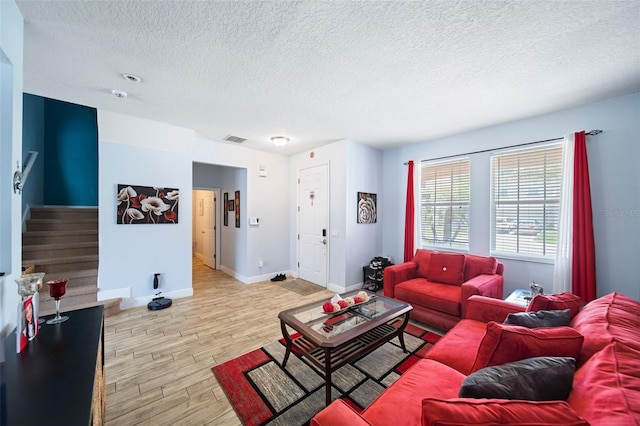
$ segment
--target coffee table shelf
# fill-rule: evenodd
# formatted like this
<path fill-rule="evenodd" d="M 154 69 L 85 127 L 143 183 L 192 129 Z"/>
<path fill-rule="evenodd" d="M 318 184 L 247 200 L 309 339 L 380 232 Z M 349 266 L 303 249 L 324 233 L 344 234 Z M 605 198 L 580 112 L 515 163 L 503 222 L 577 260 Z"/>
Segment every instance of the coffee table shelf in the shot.
<path fill-rule="evenodd" d="M 374 329 L 343 344 L 331 350 L 331 365 L 333 370 L 337 369 L 354 359 L 375 349 L 398 335 L 399 329 L 388 324 L 383 324 Z M 324 369 L 326 354 L 325 348 L 319 347 L 312 342 L 301 336 L 293 340 L 293 346 L 307 356 L 307 358 L 320 368 Z M 402 341 L 403 350 L 406 350 Z"/>

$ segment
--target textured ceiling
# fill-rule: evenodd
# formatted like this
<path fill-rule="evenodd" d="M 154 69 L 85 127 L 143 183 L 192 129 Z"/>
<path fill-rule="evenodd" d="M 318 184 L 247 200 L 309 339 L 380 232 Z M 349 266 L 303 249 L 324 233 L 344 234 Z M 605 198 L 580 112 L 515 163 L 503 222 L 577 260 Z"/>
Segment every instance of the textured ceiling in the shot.
<path fill-rule="evenodd" d="M 640 0 L 522 1 L 201 1 L 17 1 L 25 20 L 24 92 L 192 128 L 203 137 L 219 141 L 229 134 L 249 139 L 242 145 L 288 155 L 345 138 L 383 149 L 492 125 L 640 90 Z M 268 138 L 282 133 L 292 139 L 285 148 L 274 148 Z M 138 85 L 122 78 L 121 73 L 138 74 L 144 81 Z M 111 94 L 111 88 L 129 92 L 129 98 L 120 101 Z"/>

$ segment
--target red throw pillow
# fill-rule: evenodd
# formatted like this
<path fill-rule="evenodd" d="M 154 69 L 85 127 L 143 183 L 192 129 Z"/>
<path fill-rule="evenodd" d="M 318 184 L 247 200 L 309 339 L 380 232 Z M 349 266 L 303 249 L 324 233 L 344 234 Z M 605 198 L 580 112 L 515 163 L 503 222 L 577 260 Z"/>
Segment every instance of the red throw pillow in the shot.
<path fill-rule="evenodd" d="M 433 253 L 431 257 L 427 279 L 430 281 L 435 282 L 454 285 L 461 285 L 464 281 L 464 276 L 465 256 L 461 254 L 441 253 Z"/>
<path fill-rule="evenodd" d="M 544 294 L 538 295 L 534 297 L 527 308 L 526 312 L 545 310 L 558 310 L 571 309 L 571 319 L 578 313 L 582 305 L 582 300 L 576 295 L 572 293 L 567 292 L 563 293 L 546 295 Z"/>
<path fill-rule="evenodd" d="M 496 273 L 498 264 L 497 260 L 493 257 L 480 256 L 472 255 L 465 255 L 465 269 L 464 276 L 465 282 L 479 275 L 483 274 L 487 274 L 491 275 Z"/>
<path fill-rule="evenodd" d="M 584 338 L 581 334 L 570 327 L 539 328 L 531 329 L 525 327 L 498 323 L 492 321 L 487 324 L 486 331 L 479 347 L 475 362 L 471 370 L 473 372 L 483 368 L 534 357 L 550 356 L 555 357 L 568 357 L 577 358 L 580 352 Z"/>
<path fill-rule="evenodd" d="M 520 425 L 525 424 L 529 426 L 546 425 L 588 426 L 590 424 L 579 417 L 565 401 L 535 402 L 531 401 L 493 399 L 470 399 L 462 398 L 445 400 L 432 398 L 422 400 L 422 426 L 483 425 Z"/>
<path fill-rule="evenodd" d="M 430 250 L 421 249 L 417 249 L 413 260 L 417 265 L 417 277 L 423 278 L 427 278 L 428 274 L 431 257 L 434 252 Z"/>

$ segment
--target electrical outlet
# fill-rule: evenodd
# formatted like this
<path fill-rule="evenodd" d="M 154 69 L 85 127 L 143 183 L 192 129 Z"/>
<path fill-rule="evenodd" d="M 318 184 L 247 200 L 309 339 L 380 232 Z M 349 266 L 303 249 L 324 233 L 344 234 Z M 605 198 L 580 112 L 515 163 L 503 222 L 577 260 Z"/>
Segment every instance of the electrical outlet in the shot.
<path fill-rule="evenodd" d="M 261 260 L 259 260 L 258 264 L 259 268 L 262 268 L 264 265 L 263 261 Z"/>

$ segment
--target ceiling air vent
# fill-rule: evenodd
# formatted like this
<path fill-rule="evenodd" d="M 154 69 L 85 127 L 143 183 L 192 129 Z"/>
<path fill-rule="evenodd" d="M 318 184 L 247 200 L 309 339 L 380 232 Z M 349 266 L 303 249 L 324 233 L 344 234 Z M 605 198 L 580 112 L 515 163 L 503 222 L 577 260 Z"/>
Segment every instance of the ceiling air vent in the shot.
<path fill-rule="evenodd" d="M 247 139 L 231 135 L 229 135 L 224 138 L 225 142 L 226 141 L 237 143 L 242 143 L 246 141 Z"/>

